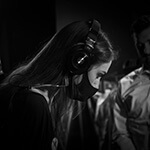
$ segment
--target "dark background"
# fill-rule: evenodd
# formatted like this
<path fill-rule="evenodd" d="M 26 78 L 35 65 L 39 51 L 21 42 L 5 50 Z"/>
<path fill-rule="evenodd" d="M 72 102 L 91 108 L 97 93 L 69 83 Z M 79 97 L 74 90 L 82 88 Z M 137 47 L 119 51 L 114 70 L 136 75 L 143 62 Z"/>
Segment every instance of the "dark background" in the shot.
<path fill-rule="evenodd" d="M 50 0 L 44 0 L 40 1 L 32 0 L 0 0 L 0 55 L 2 66 L 3 72 L 7 74 L 9 72 L 17 65 L 35 53 L 40 47 L 44 41 L 52 37 L 56 31 L 60 30 L 64 26 L 69 23 L 73 21 L 91 18 L 95 18 L 101 22 L 102 29 L 107 33 L 116 49 L 119 50 L 119 56 L 118 61 L 114 62 L 110 70 L 110 72 L 118 71 L 122 68 L 122 64 L 128 59 L 132 58 L 136 58 L 137 56 L 130 33 L 130 26 L 133 20 L 137 18 L 141 14 L 149 13 L 149 7 L 148 3 L 144 1 L 140 2 L 124 1 L 117 2 L 113 1 L 114 2 L 103 0 L 94 0 L 90 1 L 80 0 L 62 0 L 58 1 Z"/>
<path fill-rule="evenodd" d="M 103 30 L 107 33 L 116 49 L 119 50 L 119 56 L 118 61 L 114 62 L 110 70 L 110 73 L 115 71 L 119 72 L 122 68 L 124 62 L 129 59 L 135 59 L 137 55 L 130 33 L 130 28 L 132 21 L 142 14 L 150 13 L 149 8 L 150 10 L 149 3 L 142 0 L 142 2 L 134 1 L 119 1 L 95 0 L 55 0 L 41 0 L 43 1 L 35 0 L 0 0 L 0 57 L 2 65 L 2 69 L 5 74 L 9 73 L 13 68 L 33 54 L 41 47 L 43 42 L 49 39 L 58 31 L 67 24 L 73 21 L 85 19 L 94 18 L 100 21 Z M 83 112 L 84 119 L 84 123 L 85 135 L 93 135 L 93 127 L 89 121 L 89 116 L 86 108 Z M 97 139 L 94 134 L 92 139 L 87 136 L 86 142 L 86 146 L 90 148 L 94 146 L 97 147 Z M 71 149 L 78 149 L 78 135 L 74 138 L 70 138 L 71 142 Z M 74 127 L 76 127 L 76 121 L 78 125 L 78 116 L 75 121 L 75 125 L 71 128 L 74 132 Z M 73 135 L 79 134 L 72 132 Z"/>

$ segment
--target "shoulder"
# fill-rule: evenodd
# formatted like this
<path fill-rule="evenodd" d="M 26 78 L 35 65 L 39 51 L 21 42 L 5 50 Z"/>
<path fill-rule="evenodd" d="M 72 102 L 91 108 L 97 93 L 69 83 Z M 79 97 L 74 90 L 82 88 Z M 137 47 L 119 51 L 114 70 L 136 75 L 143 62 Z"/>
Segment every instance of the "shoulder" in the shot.
<path fill-rule="evenodd" d="M 29 89 L 20 89 L 22 90 L 18 90 L 15 95 L 17 98 L 23 98 L 21 99 L 31 100 L 32 98 L 32 101 L 36 101 L 37 102 L 42 103 L 46 102 L 45 98 L 40 94 L 32 91 Z"/>
<path fill-rule="evenodd" d="M 46 100 L 41 94 L 37 93 L 34 92 L 29 89 L 22 89 L 18 91 L 17 91 L 14 97 L 13 98 L 13 105 L 19 108 L 27 110 L 30 112 L 31 111 L 33 113 L 43 113 L 47 111 L 49 111 L 48 104 Z"/>
<path fill-rule="evenodd" d="M 131 72 L 122 78 L 121 78 L 119 82 L 121 90 L 122 95 L 128 88 L 129 88 L 136 78 L 141 70 L 141 68 L 139 68 Z"/>

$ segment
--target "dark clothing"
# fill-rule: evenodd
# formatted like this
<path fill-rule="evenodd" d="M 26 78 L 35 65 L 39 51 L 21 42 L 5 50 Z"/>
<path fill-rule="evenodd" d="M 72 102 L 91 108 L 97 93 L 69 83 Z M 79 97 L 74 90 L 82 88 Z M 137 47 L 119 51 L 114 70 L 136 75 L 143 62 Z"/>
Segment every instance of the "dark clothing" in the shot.
<path fill-rule="evenodd" d="M 51 115 L 49 109 L 48 104 L 45 98 L 41 95 L 37 93 L 33 92 L 28 89 L 19 89 L 14 95 L 11 100 L 11 106 L 9 111 L 9 115 L 7 116 L 7 120 L 5 124 L 1 127 L 2 133 L 0 133 L 2 137 L 0 148 L 1 150 L 5 149 L 26 150 L 50 150 L 51 148 L 51 143 L 54 136 L 52 125 Z M 5 92 L 6 97 L 7 96 L 8 92 Z"/>
<path fill-rule="evenodd" d="M 93 121 L 91 118 L 89 110 L 87 105 L 85 105 L 85 107 L 79 115 L 73 120 L 72 120 L 69 134 L 68 141 L 67 150 L 98 150 L 98 138 L 95 131 Z"/>

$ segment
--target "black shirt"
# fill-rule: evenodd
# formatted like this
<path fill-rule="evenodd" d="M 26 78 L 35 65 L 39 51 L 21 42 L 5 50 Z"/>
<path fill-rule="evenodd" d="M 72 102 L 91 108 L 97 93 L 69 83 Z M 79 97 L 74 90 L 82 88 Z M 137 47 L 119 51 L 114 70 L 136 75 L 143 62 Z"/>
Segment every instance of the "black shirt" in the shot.
<path fill-rule="evenodd" d="M 52 124 L 51 115 L 49 109 L 48 104 L 45 98 L 41 95 L 37 93 L 33 92 L 28 89 L 22 89 L 17 92 L 16 92 L 11 101 L 12 102 L 11 109 L 8 116 L 7 121 L 4 127 L 1 135 L 3 135 L 1 142 L 2 142 L 0 149 L 4 149 L 27 150 L 50 150 L 51 148 L 51 143 L 54 136 Z M 4 93 L 7 95 L 7 92 Z"/>

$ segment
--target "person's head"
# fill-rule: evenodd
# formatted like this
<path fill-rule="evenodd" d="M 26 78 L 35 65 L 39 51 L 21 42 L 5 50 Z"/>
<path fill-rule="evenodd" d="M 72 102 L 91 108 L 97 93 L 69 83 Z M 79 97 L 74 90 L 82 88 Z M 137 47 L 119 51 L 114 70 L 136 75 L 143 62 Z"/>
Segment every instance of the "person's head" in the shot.
<path fill-rule="evenodd" d="M 141 58 L 142 60 L 142 58 L 147 60 L 146 63 L 148 63 L 150 59 L 150 15 L 144 15 L 138 18 L 138 19 L 134 21 L 131 27 L 131 29 L 133 37 L 135 44 L 135 46 L 137 50 L 139 58 Z"/>
<path fill-rule="evenodd" d="M 116 54 L 107 36 L 102 30 L 100 25 L 98 21 L 94 20 L 90 20 L 86 21 L 78 21 L 71 23 L 67 25 L 55 34 L 45 45 L 36 56 L 31 59 L 23 65 L 18 68 L 12 72 L 7 81 L 15 85 L 30 87 L 38 85 L 50 84 L 53 85 L 61 85 L 79 84 L 82 79 L 84 74 L 87 74 L 89 80 L 93 87 L 98 88 L 99 80 L 101 76 L 107 72 L 112 62 L 116 58 Z"/>

